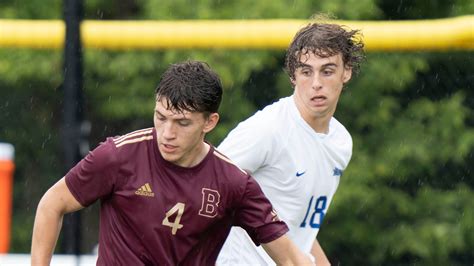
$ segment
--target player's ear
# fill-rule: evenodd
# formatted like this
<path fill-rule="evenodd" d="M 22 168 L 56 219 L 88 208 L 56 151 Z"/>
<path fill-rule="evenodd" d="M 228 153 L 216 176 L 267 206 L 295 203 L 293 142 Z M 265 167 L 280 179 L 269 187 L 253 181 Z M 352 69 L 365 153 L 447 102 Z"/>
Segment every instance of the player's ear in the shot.
<path fill-rule="evenodd" d="M 344 85 L 346 83 L 351 79 L 352 75 L 352 67 L 344 67 L 343 80 Z"/>
<path fill-rule="evenodd" d="M 217 124 L 219 120 L 219 114 L 217 113 L 212 113 L 207 117 L 203 130 L 204 133 L 207 133 L 213 130 Z"/>
<path fill-rule="evenodd" d="M 296 84 L 296 82 L 295 78 L 291 77 L 290 78 L 291 86 L 294 88 Z"/>

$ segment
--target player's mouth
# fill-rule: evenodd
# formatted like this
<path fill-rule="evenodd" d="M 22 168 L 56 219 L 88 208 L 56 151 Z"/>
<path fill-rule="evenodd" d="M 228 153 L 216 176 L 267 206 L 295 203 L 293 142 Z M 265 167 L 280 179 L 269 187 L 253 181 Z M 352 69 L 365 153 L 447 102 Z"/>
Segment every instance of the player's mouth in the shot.
<path fill-rule="evenodd" d="M 167 153 L 171 153 L 175 152 L 178 148 L 178 146 L 170 145 L 171 144 L 166 144 L 162 143 L 161 146 L 163 152 Z"/>
<path fill-rule="evenodd" d="M 312 97 L 311 99 L 311 103 L 316 106 L 320 106 L 325 105 L 327 101 L 327 97 L 323 96 L 324 95 L 320 95 L 318 96 Z"/>

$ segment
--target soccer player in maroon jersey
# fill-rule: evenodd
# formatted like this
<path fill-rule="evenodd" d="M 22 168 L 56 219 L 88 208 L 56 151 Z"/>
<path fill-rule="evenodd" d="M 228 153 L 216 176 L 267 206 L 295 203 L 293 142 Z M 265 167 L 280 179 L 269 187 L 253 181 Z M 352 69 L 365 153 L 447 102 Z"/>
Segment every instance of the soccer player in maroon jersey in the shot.
<path fill-rule="evenodd" d="M 213 265 L 222 246 L 232 226 L 239 226 L 245 229 L 256 244 L 261 244 L 267 252 L 278 264 L 299 265 L 312 263 L 286 236 L 287 226 L 279 219 L 254 179 L 236 166 L 204 140 L 205 135 L 215 127 L 219 119 L 218 110 L 222 96 L 221 80 L 204 62 L 188 61 L 173 65 L 164 73 L 156 90 L 156 103 L 154 113 L 154 127 L 107 139 L 91 152 L 45 193 L 38 206 L 33 230 L 32 249 L 32 265 L 49 265 L 60 230 L 63 215 L 91 205 L 97 200 L 101 202 L 98 265 Z"/>

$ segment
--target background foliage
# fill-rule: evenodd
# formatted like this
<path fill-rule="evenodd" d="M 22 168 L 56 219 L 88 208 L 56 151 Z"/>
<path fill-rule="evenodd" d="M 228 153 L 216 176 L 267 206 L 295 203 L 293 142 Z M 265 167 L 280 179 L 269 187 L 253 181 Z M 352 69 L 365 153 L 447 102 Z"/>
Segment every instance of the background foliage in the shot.
<path fill-rule="evenodd" d="M 353 159 L 342 179 L 341 184 L 319 235 L 319 240 L 333 264 L 352 265 L 471 265 L 474 261 L 474 93 L 474 60 L 472 51 L 454 51 L 429 53 L 420 51 L 411 53 L 369 53 L 360 75 L 354 78 L 342 96 L 336 116 L 352 133 L 354 141 Z M 113 52 L 89 49 L 84 51 L 84 89 L 86 97 L 86 117 L 93 124 L 89 144 L 94 147 L 107 136 L 122 134 L 132 130 L 152 125 L 153 92 L 161 73 L 169 64 L 186 59 L 206 60 L 221 76 L 226 90 L 221 110 L 222 118 L 220 125 L 208 138 L 217 145 L 229 130 L 260 107 L 292 92 L 288 79 L 283 70 L 284 50 L 219 50 L 215 49 Z M 16 166 L 14 189 L 14 210 L 11 253 L 29 253 L 35 208 L 42 194 L 63 175 L 59 130 L 62 112 L 62 51 L 19 49 L 0 49 L 0 140 L 16 146 Z M 463 0 L 415 0 L 411 1 L 371 0 L 300 0 L 230 1 L 208 0 L 199 1 L 179 0 L 160 1 L 146 0 L 84 0 L 86 19 L 225 19 L 308 18 L 315 12 L 329 12 L 344 20 L 385 20 L 443 18 L 474 13 L 474 2 Z M 62 2 L 1 0 L 0 18 L 33 19 L 62 19 Z M 97 206 L 84 211 L 84 252 L 90 252 L 97 240 Z"/>

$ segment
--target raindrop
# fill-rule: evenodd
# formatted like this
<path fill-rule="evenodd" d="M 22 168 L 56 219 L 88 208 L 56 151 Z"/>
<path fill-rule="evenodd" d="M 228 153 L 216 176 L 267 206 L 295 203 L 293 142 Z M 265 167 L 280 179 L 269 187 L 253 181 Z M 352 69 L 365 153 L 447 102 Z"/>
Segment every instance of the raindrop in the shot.
<path fill-rule="evenodd" d="M 397 9 L 397 13 L 400 13 L 403 5 L 403 1 L 400 1 L 398 6 Z"/>
<path fill-rule="evenodd" d="M 99 19 L 103 19 L 104 15 L 104 12 L 102 10 L 98 9 L 97 10 L 97 15 Z"/>
<path fill-rule="evenodd" d="M 424 182 L 420 179 L 418 179 L 418 186 L 421 186 L 419 187 L 423 186 Z"/>

